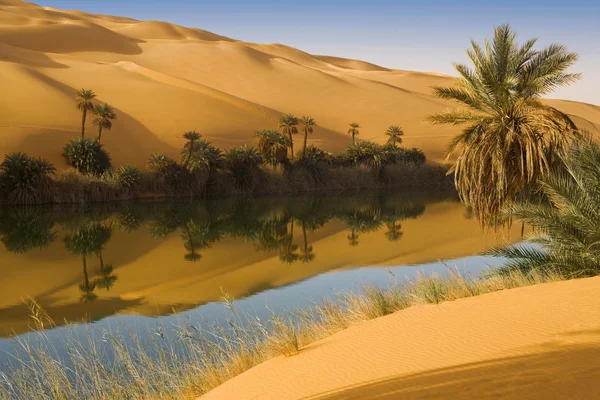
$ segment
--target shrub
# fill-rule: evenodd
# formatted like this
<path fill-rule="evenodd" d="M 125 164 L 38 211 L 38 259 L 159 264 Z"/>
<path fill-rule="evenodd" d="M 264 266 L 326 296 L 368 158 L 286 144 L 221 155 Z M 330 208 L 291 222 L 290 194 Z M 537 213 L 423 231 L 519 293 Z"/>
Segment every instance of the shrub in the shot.
<path fill-rule="evenodd" d="M 167 175 L 171 175 L 176 168 L 177 164 L 176 162 L 163 153 L 155 153 L 150 156 L 147 162 L 147 168 L 152 172 Z"/>
<path fill-rule="evenodd" d="M 126 165 L 119 168 L 115 175 L 120 187 L 125 188 L 132 191 L 138 191 L 140 188 L 141 176 L 141 172 L 136 168 L 130 165 Z"/>
<path fill-rule="evenodd" d="M 388 163 L 394 164 L 397 163 L 403 163 L 408 164 L 421 165 L 425 163 L 426 157 L 424 153 L 420 150 L 416 148 L 408 149 L 399 147 L 395 147 L 391 145 L 387 145 L 383 147 L 387 154 Z"/>
<path fill-rule="evenodd" d="M 30 157 L 23 153 L 12 153 L 5 156 L 4 160 L 0 166 L 0 200 L 8 203 L 27 204 L 33 204 L 45 202 L 51 200 L 52 194 L 51 187 L 52 183 L 49 176 L 55 172 L 54 165 L 43 159 Z"/>
<path fill-rule="evenodd" d="M 314 162 L 318 163 L 322 163 L 328 166 L 332 166 L 335 162 L 335 158 L 332 153 L 326 151 L 316 146 L 311 144 L 312 145 L 307 146 L 306 151 L 300 154 L 301 161 L 308 159 Z"/>
<path fill-rule="evenodd" d="M 263 162 L 264 160 L 257 148 L 245 146 L 235 147 L 225 153 L 224 158 L 226 166 L 230 171 L 237 186 L 243 189 L 251 189 L 255 186 L 258 176 L 260 170 L 259 167 Z"/>
<path fill-rule="evenodd" d="M 366 141 L 350 144 L 338 157 L 338 161 L 343 165 L 348 165 L 356 167 L 366 167 L 372 170 L 375 175 L 379 176 L 382 167 L 384 167 L 389 161 L 388 153 L 384 147 L 375 143 Z"/>
<path fill-rule="evenodd" d="M 98 141 L 86 138 L 76 139 L 71 141 L 64 147 L 63 156 L 69 166 L 71 166 L 81 173 L 86 174 L 100 175 L 107 171 L 111 165 L 110 157 L 103 147 Z"/>
<path fill-rule="evenodd" d="M 257 142 L 258 149 L 263 156 L 266 162 L 274 166 L 281 164 L 288 164 L 287 154 L 287 150 L 291 143 L 288 137 L 275 130 L 260 130 L 255 132 L 255 138 Z"/>

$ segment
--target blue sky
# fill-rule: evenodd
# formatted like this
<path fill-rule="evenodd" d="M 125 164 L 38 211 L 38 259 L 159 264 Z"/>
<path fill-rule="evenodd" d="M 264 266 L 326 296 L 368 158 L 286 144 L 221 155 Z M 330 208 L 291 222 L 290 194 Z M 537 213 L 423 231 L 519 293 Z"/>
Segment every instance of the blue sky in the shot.
<path fill-rule="evenodd" d="M 466 62 L 464 51 L 469 45 L 470 36 L 478 41 L 492 34 L 494 25 L 510 22 L 522 40 L 538 36 L 540 46 L 557 41 L 580 54 L 580 60 L 574 70 L 584 73 L 584 80 L 572 87 L 562 89 L 553 96 L 600 104 L 600 0 L 519 0 L 492 1 L 480 0 L 395 0 L 330 1 L 302 0 L 293 2 L 269 0 L 167 0 L 38 0 L 37 4 L 65 9 L 77 9 L 90 12 L 126 16 L 143 20 L 161 20 L 206 30 L 245 41 L 265 43 L 283 43 L 311 53 L 332 55 L 361 59 L 392 68 L 445 73 L 454 75 L 452 61 Z"/>

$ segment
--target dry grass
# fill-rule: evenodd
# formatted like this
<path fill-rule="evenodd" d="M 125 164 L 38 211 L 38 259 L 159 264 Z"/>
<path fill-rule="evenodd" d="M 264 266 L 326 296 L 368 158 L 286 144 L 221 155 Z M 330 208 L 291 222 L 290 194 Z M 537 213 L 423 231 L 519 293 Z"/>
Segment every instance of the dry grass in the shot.
<path fill-rule="evenodd" d="M 116 331 L 97 331 L 91 326 L 86 327 L 84 335 L 70 327 L 65 337 L 68 353 L 62 360 L 43 329 L 53 324 L 35 303 L 31 302 L 31 315 L 38 332 L 27 339 L 15 339 L 16 349 L 13 367 L 8 374 L 1 375 L 0 399 L 177 399 L 194 398 L 270 358 L 282 355 L 292 356 L 311 343 L 353 325 L 421 304 L 435 304 L 507 289 L 567 279 L 558 273 L 536 271 L 526 273 L 515 271 L 503 275 L 490 273 L 479 279 L 471 279 L 452 271 L 447 277 L 422 275 L 408 281 L 401 281 L 393 277 L 391 285 L 384 289 L 368 285 L 358 293 L 347 292 L 315 304 L 310 308 L 282 315 L 272 315 L 268 322 L 252 316 L 239 314 L 234 305 L 228 298 L 224 299 L 228 312 L 225 323 L 209 325 L 205 323 L 193 325 L 187 321 L 182 321 L 170 330 L 160 327 L 146 335 L 140 335 L 125 325 Z"/>

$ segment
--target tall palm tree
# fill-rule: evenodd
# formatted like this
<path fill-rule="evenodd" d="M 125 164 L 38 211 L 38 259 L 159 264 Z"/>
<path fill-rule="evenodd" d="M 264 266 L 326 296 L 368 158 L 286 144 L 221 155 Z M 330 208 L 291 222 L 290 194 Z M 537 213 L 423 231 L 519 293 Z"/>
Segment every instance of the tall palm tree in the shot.
<path fill-rule="evenodd" d="M 387 129 L 386 134 L 389 138 L 388 137 L 387 143 L 393 146 L 393 147 L 397 147 L 397 145 L 401 144 L 403 140 L 401 136 L 403 136 L 404 132 L 402 128 L 398 126 L 394 126 L 392 125 Z"/>
<path fill-rule="evenodd" d="M 257 147 L 259 151 L 263 156 L 266 162 L 276 167 L 279 164 L 283 164 L 287 163 L 287 151 L 290 145 L 289 139 L 281 133 L 275 130 L 260 130 L 255 132 L 255 139 L 257 142 Z"/>
<path fill-rule="evenodd" d="M 82 293 L 80 301 L 84 303 L 89 303 L 94 301 L 98 297 L 94 292 L 96 285 L 95 281 L 90 281 L 87 269 L 87 263 L 85 255 L 82 256 L 84 280 L 79 284 L 79 288 Z"/>
<path fill-rule="evenodd" d="M 304 133 L 304 137 L 302 157 L 304 160 L 306 151 L 307 143 L 307 139 L 308 135 L 313 133 L 316 123 L 314 119 L 312 117 L 304 116 L 299 120 L 303 133 Z"/>
<path fill-rule="evenodd" d="M 353 228 L 352 227 L 351 232 L 347 237 L 350 246 L 353 247 L 357 246 L 359 243 L 359 236 L 357 233 L 355 228 Z"/>
<path fill-rule="evenodd" d="M 85 134 L 85 126 L 87 114 L 88 111 L 92 111 L 94 108 L 92 101 L 96 96 L 93 90 L 89 89 L 81 89 L 76 93 L 77 107 L 82 113 L 81 132 L 81 138 L 84 138 Z"/>
<path fill-rule="evenodd" d="M 295 159 L 294 158 L 293 135 L 297 134 L 298 130 L 297 126 L 299 122 L 298 118 L 291 114 L 281 116 L 279 124 L 279 128 L 283 134 L 287 136 L 289 141 L 289 147 L 291 154 L 291 159 Z"/>
<path fill-rule="evenodd" d="M 298 246 L 293 243 L 294 235 L 294 221 L 295 220 L 291 219 L 291 226 L 289 234 L 285 235 L 281 242 L 282 244 L 279 255 L 280 260 L 288 264 L 291 264 L 297 261 L 301 257 L 295 252 L 298 250 Z M 287 224 L 286 227 L 287 230 Z"/>
<path fill-rule="evenodd" d="M 183 165 L 187 167 L 191 159 L 192 154 L 197 142 L 201 139 L 201 135 L 197 131 L 193 130 L 184 133 L 183 138 L 186 139 L 186 142 L 183 149 L 181 153 L 181 161 Z"/>
<path fill-rule="evenodd" d="M 356 143 L 355 137 L 359 135 L 360 131 L 359 133 L 360 126 L 358 123 L 354 122 L 349 124 L 350 128 L 348 131 L 348 135 L 349 133 L 352 137 L 353 143 Z"/>
<path fill-rule="evenodd" d="M 113 108 L 107 104 L 100 104 L 95 107 L 93 111 L 94 115 L 93 123 L 98 129 L 98 135 L 97 139 L 99 143 L 101 141 L 102 133 L 104 129 L 109 130 L 112 128 L 112 121 L 117 118 L 116 114 Z"/>
<path fill-rule="evenodd" d="M 452 140 L 448 156 L 458 154 L 450 173 L 454 173 L 456 187 L 463 202 L 472 207 L 474 215 L 484 224 L 498 222 L 499 211 L 505 204 L 513 202 L 517 196 L 524 194 L 533 183 L 548 173 L 557 158 L 567 150 L 570 140 L 578 136 L 576 126 L 567 115 L 542 102 L 540 98 L 558 87 L 570 84 L 579 79 L 581 75 L 566 72 L 578 58 L 576 53 L 568 52 L 561 44 L 553 44 L 541 50 L 534 50 L 536 39 L 530 40 L 521 45 L 516 42 L 516 35 L 507 24 L 496 28 L 492 43 L 486 40 L 483 48 L 471 40 L 472 50 L 466 51 L 474 66 L 459 64 L 455 66 L 460 76 L 457 86 L 434 88 L 437 97 L 458 102 L 462 108 L 428 117 L 429 122 L 436 124 L 466 125 L 463 133 Z"/>

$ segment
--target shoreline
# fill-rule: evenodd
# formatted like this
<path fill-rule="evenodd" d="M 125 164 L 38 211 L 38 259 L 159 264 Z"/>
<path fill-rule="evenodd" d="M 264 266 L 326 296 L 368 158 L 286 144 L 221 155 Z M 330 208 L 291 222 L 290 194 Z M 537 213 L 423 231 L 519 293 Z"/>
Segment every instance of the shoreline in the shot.
<path fill-rule="evenodd" d="M 431 399 L 468 398 L 525 398 L 537 399 L 560 398 L 593 398 L 600 389 L 600 371 L 597 364 L 600 354 L 600 323 L 595 312 L 600 306 L 600 276 L 505 290 L 433 305 L 416 306 L 354 326 L 302 348 L 296 355 L 271 359 L 230 380 L 199 398 L 203 400 L 230 399 L 298 399 L 325 400 L 374 398 Z M 555 304 L 551 316 L 547 311 L 550 304 Z"/>

